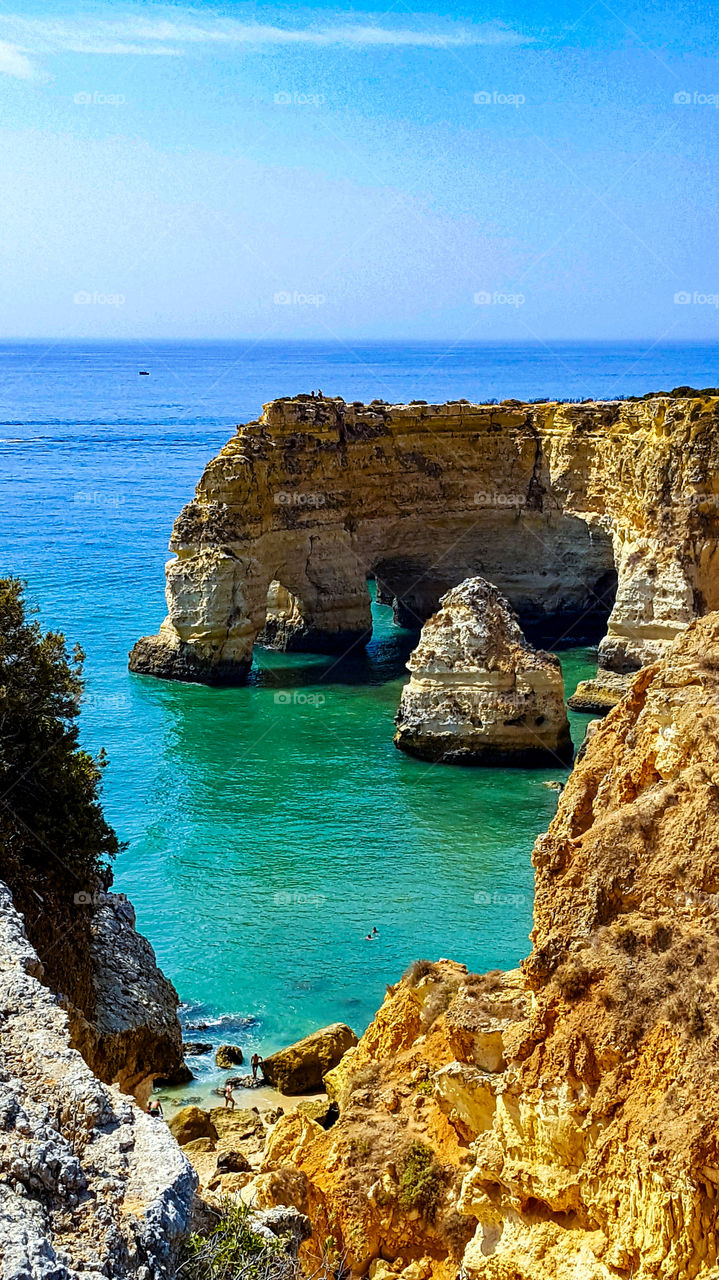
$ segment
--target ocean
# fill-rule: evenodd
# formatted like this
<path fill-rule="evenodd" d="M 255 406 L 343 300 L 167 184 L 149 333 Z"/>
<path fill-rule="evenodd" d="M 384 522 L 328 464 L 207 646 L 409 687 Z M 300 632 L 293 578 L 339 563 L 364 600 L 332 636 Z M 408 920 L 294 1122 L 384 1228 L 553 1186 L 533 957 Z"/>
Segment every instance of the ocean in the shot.
<path fill-rule="evenodd" d="M 219 690 L 130 676 L 126 657 L 136 637 L 156 631 L 164 615 L 164 567 L 172 521 L 191 494 L 203 468 L 237 424 L 257 417 L 263 401 L 312 389 L 362 400 L 606 397 L 717 383 L 717 347 L 643 344 L 445 345 L 439 343 L 257 344 L 252 342 L 79 344 L 6 342 L 0 346 L 1 573 L 23 576 L 40 620 L 85 649 L 87 690 L 81 725 L 84 744 L 109 754 L 104 786 L 106 813 L 127 847 L 115 863 L 116 889 L 128 893 L 164 970 L 178 988 L 187 1025 L 209 1027 L 200 1037 L 265 1053 L 325 1023 L 341 1019 L 362 1032 L 392 981 L 416 958 L 449 956 L 475 969 L 515 966 L 528 952 L 532 912 L 531 846 L 554 814 L 560 770 L 454 769 L 413 761 L 392 747 L 393 723 L 412 637 L 395 626 L 389 609 L 375 605 L 375 632 L 366 659 L 334 665 L 332 659 L 261 651 L 247 687 Z M 575 648 L 561 653 L 568 692 L 595 668 L 591 649 Z M 575 741 L 581 742 L 588 717 L 572 716 Z M 210 1079 L 209 1056 L 197 1068 Z M 277 688 L 299 695 L 277 700 Z"/>

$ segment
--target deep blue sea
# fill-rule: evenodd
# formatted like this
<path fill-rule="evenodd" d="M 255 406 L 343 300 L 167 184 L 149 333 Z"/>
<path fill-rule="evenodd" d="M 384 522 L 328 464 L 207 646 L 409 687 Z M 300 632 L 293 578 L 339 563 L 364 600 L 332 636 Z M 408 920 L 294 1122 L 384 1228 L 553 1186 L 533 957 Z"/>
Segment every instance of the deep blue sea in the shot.
<path fill-rule="evenodd" d="M 128 847 L 116 863 L 116 887 L 133 897 L 139 922 L 186 1005 L 187 1019 L 217 1022 L 213 1034 L 266 1050 L 337 1018 L 363 1030 L 390 983 L 416 958 L 448 955 L 475 968 L 514 966 L 528 951 L 532 908 L 531 846 L 554 812 L 557 794 L 546 786 L 560 771 L 463 770 L 421 764 L 395 751 L 391 741 L 410 636 L 394 627 L 389 609 L 375 608 L 376 630 L 366 663 L 333 669 L 330 659 L 260 653 L 252 681 L 243 689 L 214 690 L 129 676 L 126 656 L 137 636 L 156 631 L 164 615 L 164 565 L 170 528 L 207 463 L 240 422 L 253 419 L 271 398 L 314 389 L 362 400 L 608 397 L 719 383 L 719 347 L 706 345 L 598 344 L 505 345 L 192 343 L 78 344 L 0 344 L 0 573 L 23 576 L 42 623 L 59 629 L 86 651 L 87 696 L 82 719 L 85 743 L 110 753 L 103 794 L 108 815 Z M 568 690 L 592 668 L 592 653 L 578 649 L 562 653 Z M 305 688 L 323 696 L 279 706 L 274 698 L 278 675 L 287 688 Z M 587 717 L 576 716 L 573 729 L 580 742 Z"/>

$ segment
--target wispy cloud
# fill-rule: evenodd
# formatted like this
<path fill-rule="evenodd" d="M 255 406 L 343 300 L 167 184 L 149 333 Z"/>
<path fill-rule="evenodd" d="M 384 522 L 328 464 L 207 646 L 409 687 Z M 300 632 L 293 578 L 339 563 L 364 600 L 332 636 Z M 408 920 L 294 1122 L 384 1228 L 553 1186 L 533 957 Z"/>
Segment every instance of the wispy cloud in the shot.
<path fill-rule="evenodd" d="M 425 22 L 393 25 L 384 17 L 365 15 L 359 23 L 356 13 L 345 18 L 337 14 L 330 23 L 311 13 L 305 25 L 293 26 L 217 17 L 208 19 L 189 9 L 179 17 L 174 9 L 172 16 L 149 19 L 129 13 L 120 18 L 87 17 L 31 18 L 2 13 L 0 22 L 0 56 L 0 72 L 29 79 L 35 73 L 31 58 L 60 53 L 115 55 L 179 56 L 203 46 L 252 49 L 268 46 L 345 46 L 359 50 L 382 47 L 409 47 L 433 49 L 524 43 L 526 38 L 498 23 L 453 25 Z"/>
<path fill-rule="evenodd" d="M 22 79 L 35 79 L 36 72 L 34 66 L 22 50 L 10 43 L 0 40 L 0 73 Z"/>

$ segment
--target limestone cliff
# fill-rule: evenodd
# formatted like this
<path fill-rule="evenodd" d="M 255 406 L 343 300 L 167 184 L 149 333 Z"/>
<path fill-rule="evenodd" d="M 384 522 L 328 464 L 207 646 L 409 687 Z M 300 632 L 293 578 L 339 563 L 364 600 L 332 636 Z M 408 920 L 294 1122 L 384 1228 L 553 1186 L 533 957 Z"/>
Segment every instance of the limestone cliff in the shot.
<path fill-rule="evenodd" d="M 592 734 L 560 799 L 556 818 L 535 847 L 536 897 L 533 949 L 521 973 L 473 976 L 450 962 L 417 965 L 388 997 L 366 1034 L 326 1079 L 340 1106 L 340 1119 L 328 1133 L 295 1116 L 280 1119 L 267 1152 L 258 1188 L 267 1201 L 298 1203 L 315 1224 L 314 1247 L 331 1234 L 357 1276 L 450 1277 L 460 1264 L 468 1280 L 680 1280 L 717 1277 L 719 1161 L 719 613 L 694 623 L 662 659 L 636 675 L 629 692 Z"/>
<path fill-rule="evenodd" d="M 633 670 L 660 655 L 693 618 L 719 606 L 717 495 L 719 491 L 718 396 L 698 393 L 616 402 L 475 405 L 462 401 L 441 405 L 346 404 L 343 400 L 300 396 L 267 404 L 259 421 L 243 426 L 206 468 L 193 499 L 175 521 L 167 574 L 168 615 L 158 635 L 139 640 L 130 656 L 132 670 L 171 678 L 214 682 L 243 680 L 259 633 L 287 647 L 347 652 L 368 638 L 371 624 L 367 577 L 374 574 L 381 599 L 395 600 L 399 619 L 419 625 L 436 609 L 440 596 L 470 575 L 484 576 L 508 598 L 524 627 L 552 624 L 555 635 L 583 636 L 588 624 L 605 631 L 600 662 L 616 671 Z"/>
<path fill-rule="evenodd" d="M 182 1033 L 177 1014 L 179 999 L 173 986 L 158 967 L 152 946 L 135 928 L 135 911 L 124 895 L 104 893 L 91 918 L 88 962 L 93 992 L 91 1017 L 74 1007 L 70 1008 L 72 1040 L 96 1075 L 106 1083 L 117 1083 L 123 1091 L 145 1099 L 155 1076 L 169 1076 L 183 1064 Z"/>
<path fill-rule="evenodd" d="M 0 1277 L 4 1280 L 122 1280 L 163 1280 L 173 1274 L 175 1244 L 187 1229 L 197 1178 L 164 1124 L 142 1113 L 129 1098 L 101 1084 L 71 1045 L 67 1014 L 39 979 L 43 971 L 5 886 L 0 884 Z"/>
<path fill-rule="evenodd" d="M 508 603 L 491 584 L 480 578 L 470 578 L 442 597 L 439 610 L 424 624 L 418 644 L 407 664 L 412 677 L 403 690 L 396 721 L 395 745 L 414 756 L 444 763 L 525 765 L 555 763 L 566 764 L 573 756 L 560 662 L 554 655 L 533 649 L 527 642 Z"/>

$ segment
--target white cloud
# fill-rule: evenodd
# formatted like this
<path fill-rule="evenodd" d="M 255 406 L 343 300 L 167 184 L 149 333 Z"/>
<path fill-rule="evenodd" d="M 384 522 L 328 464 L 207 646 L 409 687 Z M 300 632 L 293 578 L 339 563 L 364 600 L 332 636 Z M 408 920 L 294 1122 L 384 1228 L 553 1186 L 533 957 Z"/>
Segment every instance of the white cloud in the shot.
<path fill-rule="evenodd" d="M 107 19 L 101 17 L 40 19 L 20 17 L 4 13 L 0 14 L 0 34 L 14 41 L 14 45 L 0 43 L 0 69 L 16 75 L 33 75 L 32 67 L 25 53 L 37 55 L 69 52 L 82 54 L 178 56 L 193 46 L 216 46 L 256 48 L 282 45 L 343 46 L 361 49 L 376 47 L 402 47 L 433 48 L 525 43 L 524 38 L 498 23 L 439 27 L 421 22 L 416 25 L 393 26 L 380 16 L 375 22 L 369 14 L 358 24 L 355 14 L 343 21 L 341 16 L 326 24 L 316 13 L 306 25 L 293 27 L 274 24 L 221 18 L 205 19 L 188 9 L 184 15 L 149 19 L 128 12 L 123 18 Z"/>
<path fill-rule="evenodd" d="M 0 40 L 0 73 L 22 79 L 34 79 L 37 73 L 33 65 L 22 50 L 11 44 Z"/>

